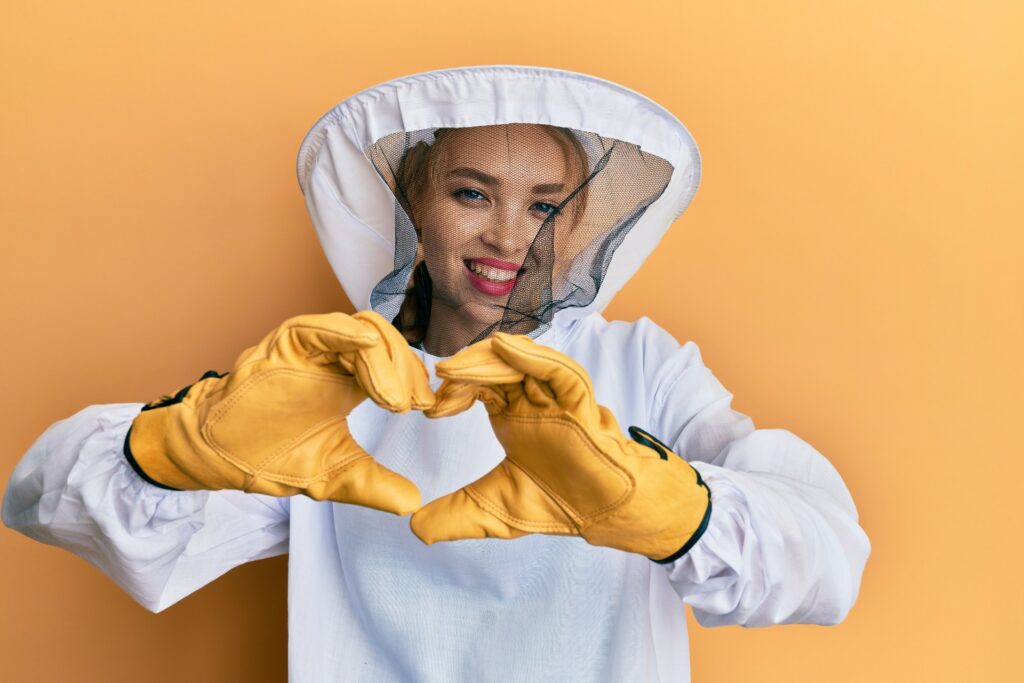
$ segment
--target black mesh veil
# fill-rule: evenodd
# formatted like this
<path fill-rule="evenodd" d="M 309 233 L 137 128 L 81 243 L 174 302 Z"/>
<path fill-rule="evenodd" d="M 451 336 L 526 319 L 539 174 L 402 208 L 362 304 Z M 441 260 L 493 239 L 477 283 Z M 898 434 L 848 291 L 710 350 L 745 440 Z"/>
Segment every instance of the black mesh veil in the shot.
<path fill-rule="evenodd" d="M 372 289 L 371 307 L 393 322 L 412 343 L 441 356 L 498 331 L 536 336 L 548 328 L 557 310 L 590 305 L 597 294 L 616 249 L 647 209 L 666 190 L 673 169 L 667 160 L 644 151 L 637 145 L 584 131 L 539 124 L 509 124 L 468 128 L 440 128 L 391 134 L 374 142 L 367 151 L 369 160 L 396 197 L 394 269 Z"/>

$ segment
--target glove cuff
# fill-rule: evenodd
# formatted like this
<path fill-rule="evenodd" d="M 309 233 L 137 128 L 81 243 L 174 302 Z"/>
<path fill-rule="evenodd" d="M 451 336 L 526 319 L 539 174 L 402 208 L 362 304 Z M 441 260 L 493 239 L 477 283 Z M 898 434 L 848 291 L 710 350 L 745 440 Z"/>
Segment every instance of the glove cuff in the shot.
<path fill-rule="evenodd" d="M 708 528 L 712 511 L 712 504 L 710 490 L 701 478 L 699 472 L 697 472 L 697 478 L 698 484 L 708 490 L 708 498 L 707 507 L 700 523 L 698 527 L 693 534 L 681 548 L 671 555 L 662 559 L 652 559 L 652 561 L 658 564 L 668 564 L 675 561 L 687 553 L 698 541 L 703 535 Z"/>
<path fill-rule="evenodd" d="M 685 462 L 694 471 L 696 478 L 696 485 L 703 488 L 707 493 L 707 505 L 700 522 L 693 533 L 681 548 L 667 557 L 660 559 L 649 558 L 657 564 L 668 564 L 680 558 L 693 547 L 705 532 L 709 524 L 712 510 L 711 493 L 710 489 L 700 476 L 700 472 L 682 458 L 676 455 L 668 446 L 646 431 L 636 426 L 630 426 L 627 431 L 634 441 L 650 448 L 656 452 L 662 460 L 669 460 L 670 454 Z"/>
<path fill-rule="evenodd" d="M 163 489 L 175 491 L 200 488 L 170 457 L 168 445 L 172 440 L 170 432 L 175 426 L 174 410 L 178 408 L 194 384 L 185 387 L 172 396 L 165 396 L 160 400 L 146 404 L 134 419 L 126 435 L 122 450 L 126 459 L 135 472 L 148 483 Z M 211 370 L 203 374 L 197 382 L 213 377 L 226 376 Z M 177 487 L 168 484 L 173 482 Z"/>
<path fill-rule="evenodd" d="M 124 441 L 123 448 L 123 453 L 127 461 L 134 471 L 144 480 L 151 485 L 164 489 L 174 491 L 178 491 L 183 490 L 168 486 L 163 484 L 155 480 L 146 473 L 142 468 L 134 454 L 131 448 L 130 441 L 132 430 L 135 426 L 134 421 L 129 429 Z"/>

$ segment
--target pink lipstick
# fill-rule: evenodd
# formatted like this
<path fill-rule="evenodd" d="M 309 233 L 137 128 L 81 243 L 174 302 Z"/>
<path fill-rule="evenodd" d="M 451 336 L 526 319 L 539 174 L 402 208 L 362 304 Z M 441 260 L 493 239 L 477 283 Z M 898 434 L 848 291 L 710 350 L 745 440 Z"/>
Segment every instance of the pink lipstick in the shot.
<path fill-rule="evenodd" d="M 490 296 L 506 296 L 510 294 L 516 283 L 521 271 L 521 264 L 490 258 L 476 258 L 464 260 L 465 271 L 470 284 L 480 292 Z"/>

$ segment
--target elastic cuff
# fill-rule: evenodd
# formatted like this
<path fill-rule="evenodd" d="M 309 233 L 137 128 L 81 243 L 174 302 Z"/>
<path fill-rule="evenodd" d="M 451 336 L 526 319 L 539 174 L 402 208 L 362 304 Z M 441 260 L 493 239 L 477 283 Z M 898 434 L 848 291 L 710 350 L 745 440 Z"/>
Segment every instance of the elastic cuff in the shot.
<path fill-rule="evenodd" d="M 129 428 L 124 441 L 123 448 L 123 452 L 127 461 L 135 472 L 144 480 L 150 484 L 163 489 L 173 491 L 180 491 L 183 489 L 177 489 L 160 483 L 154 480 L 146 474 L 138 463 L 131 451 L 130 444 L 130 437 L 133 424 Z"/>

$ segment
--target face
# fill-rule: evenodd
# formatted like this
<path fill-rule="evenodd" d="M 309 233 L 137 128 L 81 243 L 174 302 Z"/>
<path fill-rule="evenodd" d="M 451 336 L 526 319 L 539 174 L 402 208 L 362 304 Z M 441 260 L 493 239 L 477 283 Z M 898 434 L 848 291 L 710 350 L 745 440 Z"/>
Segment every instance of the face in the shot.
<path fill-rule="evenodd" d="M 421 234 L 423 254 L 433 285 L 432 307 L 425 346 L 433 352 L 447 355 L 471 340 L 485 327 L 500 321 L 512 290 L 530 276 L 527 255 L 544 221 L 553 221 L 558 231 L 571 219 L 571 212 L 558 213 L 557 208 L 581 181 L 581 161 L 573 162 L 568 144 L 542 125 L 513 124 L 449 130 L 435 142 L 435 159 L 430 180 L 415 201 L 414 219 Z"/>

